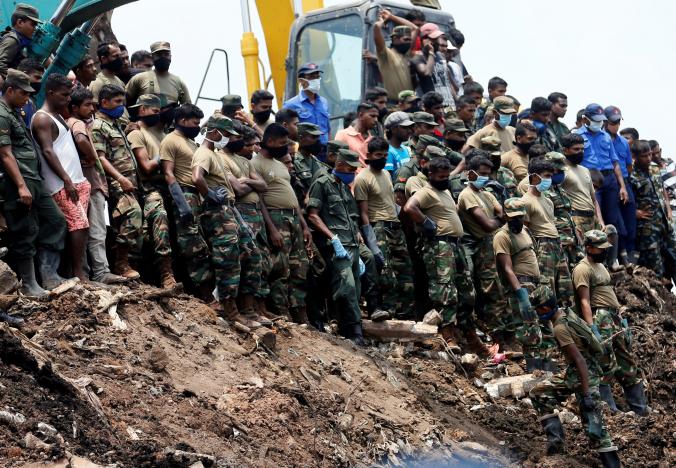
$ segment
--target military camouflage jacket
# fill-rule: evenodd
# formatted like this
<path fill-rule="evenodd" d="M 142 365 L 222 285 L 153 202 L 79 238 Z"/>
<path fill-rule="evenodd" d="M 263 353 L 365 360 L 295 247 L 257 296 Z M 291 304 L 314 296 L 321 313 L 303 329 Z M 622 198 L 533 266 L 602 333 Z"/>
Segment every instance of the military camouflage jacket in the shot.
<path fill-rule="evenodd" d="M 344 246 L 358 247 L 359 210 L 356 202 L 349 187 L 341 182 L 336 182 L 334 175 L 322 174 L 311 184 L 307 209 L 314 208 L 319 209 L 319 216 L 329 229 L 336 234 Z"/>

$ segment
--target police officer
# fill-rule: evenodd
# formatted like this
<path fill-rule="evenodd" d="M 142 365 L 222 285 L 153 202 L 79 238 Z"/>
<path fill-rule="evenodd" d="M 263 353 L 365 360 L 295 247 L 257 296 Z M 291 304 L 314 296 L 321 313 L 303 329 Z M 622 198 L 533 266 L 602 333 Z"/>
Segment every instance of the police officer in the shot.
<path fill-rule="evenodd" d="M 320 142 L 324 148 L 327 144 L 330 131 L 330 114 L 327 100 L 319 94 L 321 87 L 321 78 L 322 70 L 314 63 L 305 63 L 298 70 L 298 80 L 301 90 L 299 94 L 289 99 L 285 102 L 283 107 L 294 110 L 298 114 L 299 122 L 307 122 L 312 123 L 318 126 L 322 132 Z"/>
<path fill-rule="evenodd" d="M 361 167 L 358 153 L 348 150 L 340 150 L 332 174 L 321 174 L 310 187 L 308 206 L 308 219 L 317 231 L 323 235 L 325 243 L 333 248 L 333 255 L 326 261 L 331 273 L 331 286 L 332 296 L 340 313 L 339 323 L 342 334 L 360 346 L 364 344 L 359 303 L 361 288 L 359 279 L 362 266 L 359 254 L 359 210 L 349 187 L 354 180 L 357 168 Z"/>
<path fill-rule="evenodd" d="M 38 285 L 35 278 L 34 257 L 39 249 L 58 255 L 63 249 L 66 230 L 66 220 L 50 195 L 44 190 L 39 169 L 39 157 L 30 133 L 16 110 L 26 104 L 29 94 L 34 91 L 30 84 L 30 79 L 26 74 L 10 68 L 3 85 L 0 100 L 0 157 L 5 175 L 0 183 L 3 202 L 2 209 L 8 226 L 10 259 L 22 283 L 21 292 L 28 296 L 43 297 L 48 293 Z"/>
<path fill-rule="evenodd" d="M 0 85 L 3 78 L 7 78 L 8 68 L 16 69 L 18 65 L 26 55 L 25 50 L 30 44 L 37 25 L 42 22 L 39 18 L 38 10 L 33 6 L 19 2 L 16 6 L 11 18 L 11 30 L 2 36 L 0 40 Z"/>

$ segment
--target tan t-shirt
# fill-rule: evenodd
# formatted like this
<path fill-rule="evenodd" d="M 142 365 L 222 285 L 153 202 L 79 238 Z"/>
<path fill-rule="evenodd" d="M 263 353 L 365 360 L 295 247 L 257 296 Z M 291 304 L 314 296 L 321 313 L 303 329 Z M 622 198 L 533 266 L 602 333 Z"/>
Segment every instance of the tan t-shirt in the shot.
<path fill-rule="evenodd" d="M 567 162 L 566 176 L 562 185 L 565 192 L 568 196 L 571 202 L 571 206 L 573 210 L 588 211 L 595 211 L 595 192 L 589 170 L 585 167 L 580 165 L 574 165 Z"/>
<path fill-rule="evenodd" d="M 410 58 L 409 54 L 403 55 L 388 47 L 381 52 L 377 52 L 378 63 L 383 81 L 384 88 L 388 90 L 388 96 L 390 100 L 397 101 L 399 92 L 414 89 L 411 77 L 410 66 Z"/>
<path fill-rule="evenodd" d="M 201 167 L 206 173 L 204 177 L 208 187 L 212 188 L 217 187 L 223 187 L 227 189 L 229 199 L 235 200 L 234 191 L 227 177 L 228 171 L 223 160 L 223 156 L 202 145 L 198 148 L 193 157 L 192 163 L 192 167 Z"/>
<path fill-rule="evenodd" d="M 440 236 L 446 235 L 456 237 L 462 237 L 464 233 L 463 227 L 459 217 L 455 202 L 449 190 L 440 191 L 427 184 L 412 196 L 418 201 L 420 208 L 423 213 L 437 224 L 437 230 L 436 234 Z"/>
<path fill-rule="evenodd" d="M 507 152 L 514 149 L 515 129 L 514 127 L 509 126 L 504 129 L 495 127 L 497 126 L 493 123 L 480 129 L 469 138 L 467 142 L 468 145 L 475 148 L 481 148 L 481 139 L 487 136 L 492 135 L 498 137 L 501 141 L 501 145 L 500 150 L 503 152 Z"/>
<path fill-rule="evenodd" d="M 603 307 L 613 308 L 619 310 L 620 305 L 611 283 L 611 277 L 604 264 L 591 262 L 588 258 L 583 258 L 573 270 L 573 280 L 575 291 L 581 286 L 589 287 L 590 294 L 590 304 L 592 308 Z"/>
<path fill-rule="evenodd" d="M 175 131 L 166 136 L 162 141 L 160 145 L 160 153 L 162 161 L 172 161 L 174 164 L 174 174 L 176 179 L 179 184 L 192 187 L 192 161 L 194 153 L 198 149 L 198 145 L 194 141 L 180 135 Z"/>
<path fill-rule="evenodd" d="M 426 176 L 421 172 L 415 175 L 408 178 L 405 185 L 405 194 L 407 198 L 409 198 L 420 189 L 426 185 L 428 180 Z"/>
<path fill-rule="evenodd" d="M 520 233 L 516 234 L 510 233 L 507 224 L 500 229 L 496 233 L 493 240 L 493 247 L 495 255 L 501 254 L 505 254 L 510 256 L 512 260 L 512 267 L 515 275 L 539 277 L 540 273 L 536 255 L 533 249 L 533 242 L 531 237 L 525 227 Z"/>
<path fill-rule="evenodd" d="M 268 188 L 263 195 L 263 200 L 267 208 L 278 209 L 292 209 L 298 207 L 298 202 L 294 191 L 291 185 L 289 172 L 284 164 L 272 158 L 267 158 L 257 153 L 251 160 L 251 165 L 267 184 Z"/>
<path fill-rule="evenodd" d="M 505 167 L 513 172 L 518 183 L 528 175 L 528 166 L 529 160 L 528 155 L 522 155 L 515 149 L 501 154 L 501 166 Z"/>
<path fill-rule="evenodd" d="M 384 170 L 376 172 L 369 167 L 360 172 L 356 177 L 353 188 L 354 197 L 357 202 L 363 201 L 367 201 L 368 207 L 368 216 L 371 223 L 379 221 L 397 221 L 397 215 L 395 205 L 393 187 L 389 172 Z"/>
<path fill-rule="evenodd" d="M 458 198 L 458 210 L 464 227 L 474 238 L 482 239 L 492 233 L 485 232 L 474 218 L 470 212 L 475 208 L 479 208 L 490 218 L 494 218 L 500 207 L 500 205 L 496 198 L 490 193 L 483 190 L 477 191 L 467 185 L 461 192 Z"/>
<path fill-rule="evenodd" d="M 571 330 L 564 320 L 560 319 L 553 323 L 553 335 L 561 348 L 574 344 L 582 353 L 586 348 L 585 344 L 579 336 Z M 568 364 L 574 364 L 574 362 L 565 352 L 564 354 Z"/>
<path fill-rule="evenodd" d="M 243 177 L 250 178 L 250 174 L 252 170 L 251 163 L 249 160 L 241 156 L 225 152 L 218 151 L 217 153 L 222 154 L 226 165 L 226 170 L 229 170 L 235 178 L 239 179 Z M 237 202 L 242 203 L 258 203 L 259 199 L 258 192 L 252 191 L 245 195 L 237 198 Z"/>
<path fill-rule="evenodd" d="M 98 95 L 102 87 L 109 84 L 117 86 L 124 90 L 125 88 L 125 83 L 118 77 L 114 75 L 111 77 L 106 76 L 103 72 L 99 72 L 97 75 L 95 80 L 91 82 L 88 88 L 92 92 L 93 96 L 94 102 L 98 103 Z"/>
<path fill-rule="evenodd" d="M 187 86 L 180 77 L 169 73 L 165 75 L 157 75 L 154 70 L 149 70 L 138 74 L 132 77 L 126 86 L 126 91 L 128 99 L 128 105 L 133 105 L 141 95 L 148 94 L 164 94 L 169 104 L 176 103 L 180 104 L 191 103 L 189 92 Z"/>
<path fill-rule="evenodd" d="M 558 231 L 554 223 L 555 219 L 554 214 L 554 207 L 552 202 L 544 196 L 535 196 L 529 192 L 523 195 L 522 199 L 526 207 L 526 214 L 523 222 L 528 223 L 528 227 L 532 233 L 534 237 L 558 238 Z"/>
<path fill-rule="evenodd" d="M 160 154 L 160 145 L 165 135 L 162 131 L 158 131 L 153 129 L 140 128 L 131 132 L 127 136 L 132 151 L 144 147 L 147 153 L 147 157 L 150 161 L 156 156 Z M 146 175 L 139 167 L 139 171 L 142 181 L 145 181 L 156 178 Z"/>

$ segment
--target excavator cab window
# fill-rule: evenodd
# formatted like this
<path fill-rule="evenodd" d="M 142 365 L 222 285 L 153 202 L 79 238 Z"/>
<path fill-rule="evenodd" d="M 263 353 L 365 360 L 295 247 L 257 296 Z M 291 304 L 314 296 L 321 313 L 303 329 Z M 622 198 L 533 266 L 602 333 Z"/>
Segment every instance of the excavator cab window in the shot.
<path fill-rule="evenodd" d="M 320 94 L 328 100 L 331 117 L 331 130 L 333 135 L 338 130 L 343 128 L 343 116 L 348 112 L 355 110 L 361 99 L 362 89 L 362 54 L 364 38 L 364 26 L 363 19 L 356 14 L 352 14 L 327 20 L 311 23 L 304 27 L 298 36 L 296 61 L 299 65 L 308 62 L 314 62 L 323 70 Z"/>

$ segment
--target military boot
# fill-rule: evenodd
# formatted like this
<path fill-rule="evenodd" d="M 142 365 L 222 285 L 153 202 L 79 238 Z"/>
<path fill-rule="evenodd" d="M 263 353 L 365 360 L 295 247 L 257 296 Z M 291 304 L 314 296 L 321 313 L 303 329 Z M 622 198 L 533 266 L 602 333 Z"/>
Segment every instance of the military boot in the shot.
<path fill-rule="evenodd" d="M 473 326 L 469 326 L 465 333 L 465 338 L 467 342 L 468 349 L 476 354 L 481 357 L 487 357 L 489 354 L 488 350 L 482 341 L 477 334 L 476 330 Z"/>
<path fill-rule="evenodd" d="M 309 324 L 309 321 L 307 315 L 306 309 L 305 305 L 300 307 L 294 307 L 290 309 L 291 315 L 294 322 L 300 324 Z"/>
<path fill-rule="evenodd" d="M 262 326 L 260 323 L 249 319 L 240 314 L 234 299 L 226 299 L 220 301 L 222 312 L 221 312 L 224 319 L 230 322 L 236 322 L 252 330 L 258 328 Z"/>
<path fill-rule="evenodd" d="M 599 391 L 601 400 L 607 403 L 612 413 L 616 413 L 620 411 L 619 410 L 616 405 L 612 392 L 611 386 L 607 384 L 599 384 Z"/>
<path fill-rule="evenodd" d="M 537 370 L 543 370 L 543 363 L 542 358 L 536 357 L 532 357 L 534 358 L 527 358 L 525 359 L 526 363 L 526 369 L 527 373 L 532 373 Z"/>
<path fill-rule="evenodd" d="M 366 346 L 366 342 L 364 340 L 363 336 L 363 332 L 361 323 L 350 326 L 350 330 L 348 338 L 357 346 L 364 347 Z"/>
<path fill-rule="evenodd" d="M 267 309 L 266 302 L 264 298 L 255 298 L 255 308 L 259 316 L 265 317 L 274 322 L 282 319 L 283 317 L 275 314 Z"/>
<path fill-rule="evenodd" d="M 171 289 L 177 285 L 177 283 L 174 277 L 171 264 L 171 256 L 163 256 L 158 259 L 158 265 L 160 277 L 160 283 L 162 288 L 167 289 Z"/>
<path fill-rule="evenodd" d="M 49 293 L 38 284 L 35 277 L 35 273 L 34 262 L 32 258 L 24 258 L 16 262 L 15 270 L 21 281 L 22 285 L 19 291 L 24 295 L 29 297 L 42 298 L 46 297 Z"/>
<path fill-rule="evenodd" d="M 625 400 L 630 409 L 640 416 L 647 416 L 649 413 L 643 383 L 639 382 L 631 386 L 624 388 Z"/>
<path fill-rule="evenodd" d="M 129 246 L 120 244 L 117 245 L 115 268 L 115 273 L 126 278 L 130 280 L 135 280 L 140 278 L 140 274 L 129 265 Z"/>
<path fill-rule="evenodd" d="M 547 438 L 547 455 L 565 454 L 565 441 L 564 430 L 558 415 L 547 415 L 540 420 L 543 429 Z"/>
<path fill-rule="evenodd" d="M 621 468 L 621 463 L 617 451 L 617 447 L 612 447 L 612 450 L 603 451 L 599 450 L 599 456 L 601 460 L 603 468 Z"/>
<path fill-rule="evenodd" d="M 460 352 L 460 346 L 457 344 L 456 329 L 454 325 L 446 324 L 448 325 L 442 325 L 439 330 L 442 337 L 451 351 L 455 353 L 456 352 Z"/>
<path fill-rule="evenodd" d="M 273 323 L 272 321 L 260 315 L 257 311 L 255 305 L 255 300 L 254 296 L 247 294 L 242 294 L 238 299 L 238 306 L 241 314 L 246 318 L 254 322 L 260 323 L 263 326 L 268 327 L 272 327 Z"/>
<path fill-rule="evenodd" d="M 12 316 L 1 310 L 0 311 L 0 322 L 6 322 L 10 327 L 17 328 L 21 328 L 24 324 L 24 319 Z"/>
<path fill-rule="evenodd" d="M 47 249 L 40 249 L 38 252 L 39 271 L 43 288 L 50 290 L 55 288 L 67 280 L 60 276 L 57 271 L 60 263 L 60 252 Z"/>
<path fill-rule="evenodd" d="M 100 276 L 99 278 L 93 279 L 93 281 L 107 285 L 120 284 L 127 282 L 128 278 L 121 276 L 113 274 L 114 273 L 107 272 Z"/>

